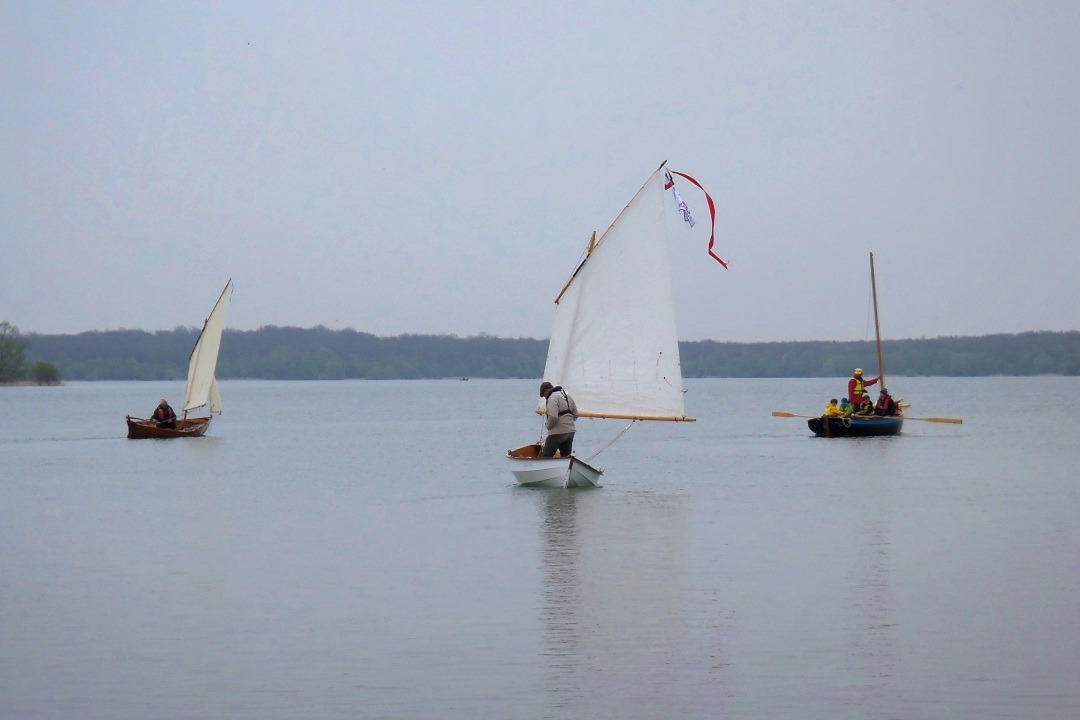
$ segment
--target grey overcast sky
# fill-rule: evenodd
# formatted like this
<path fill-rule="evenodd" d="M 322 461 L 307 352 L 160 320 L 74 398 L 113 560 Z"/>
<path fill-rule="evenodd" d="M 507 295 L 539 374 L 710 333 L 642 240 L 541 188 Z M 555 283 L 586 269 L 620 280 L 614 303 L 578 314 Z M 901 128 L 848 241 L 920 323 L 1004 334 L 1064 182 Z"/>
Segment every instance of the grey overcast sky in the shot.
<path fill-rule="evenodd" d="M 744 341 L 872 339 L 867 252 L 875 251 L 883 334 L 894 339 L 1080 328 L 1080 2 L 1060 1 L 645 2 L 576 0 L 572 2 L 83 2 L 0 0 L 0 316 L 26 332 L 61 333 L 124 328 L 153 330 L 200 325 L 228 277 L 236 284 L 227 326 L 238 330 L 270 325 L 349 327 L 382 336 L 406 333 L 548 337 L 555 296 L 595 229 L 602 232 L 661 161 L 702 181 L 717 203 L 717 251 L 732 267 L 727 271 L 707 257 L 705 222 L 672 247 L 680 338 Z M 701 193 L 683 183 L 682 194 L 699 220 L 708 215 Z"/>

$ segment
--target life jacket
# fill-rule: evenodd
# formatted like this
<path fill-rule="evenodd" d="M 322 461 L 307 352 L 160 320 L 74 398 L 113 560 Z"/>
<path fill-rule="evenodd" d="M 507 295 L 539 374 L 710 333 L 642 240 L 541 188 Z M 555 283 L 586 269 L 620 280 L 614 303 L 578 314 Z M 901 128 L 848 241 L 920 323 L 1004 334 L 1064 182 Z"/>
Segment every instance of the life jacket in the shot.
<path fill-rule="evenodd" d="M 572 414 L 571 406 L 569 397 L 565 391 L 561 386 L 556 386 L 558 387 L 553 388 L 553 392 L 559 392 L 563 396 L 565 401 L 567 405 L 567 409 L 563 410 L 558 413 L 558 418 L 568 414 Z"/>
<path fill-rule="evenodd" d="M 875 409 L 876 414 L 883 416 L 891 416 L 896 414 L 896 403 L 889 394 L 879 399 Z"/>
<path fill-rule="evenodd" d="M 849 382 L 849 397 L 852 399 L 853 405 L 856 398 L 861 399 L 867 396 L 867 389 L 869 386 L 877 383 L 877 378 L 871 381 L 867 381 L 861 377 L 857 378 L 853 377 Z"/>

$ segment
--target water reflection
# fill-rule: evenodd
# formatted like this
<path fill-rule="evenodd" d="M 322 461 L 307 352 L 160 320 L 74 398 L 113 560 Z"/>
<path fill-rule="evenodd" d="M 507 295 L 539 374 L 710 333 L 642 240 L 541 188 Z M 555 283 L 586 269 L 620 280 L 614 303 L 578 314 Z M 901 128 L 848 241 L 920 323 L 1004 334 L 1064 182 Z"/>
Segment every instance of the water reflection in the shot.
<path fill-rule="evenodd" d="M 604 715 L 623 718 L 710 717 L 726 691 L 718 668 L 724 667 L 720 642 L 724 621 L 718 614 L 714 576 L 701 565 L 700 540 L 688 533 L 687 523 L 693 509 L 683 496 L 654 492 L 556 490 L 545 492 L 538 526 L 541 579 L 542 658 L 548 705 L 558 716 L 577 717 L 602 708 Z M 690 696 L 681 691 L 687 686 L 697 689 Z"/>
<path fill-rule="evenodd" d="M 576 681 L 580 664 L 581 622 L 579 615 L 582 601 L 581 580 L 579 573 L 580 547 L 577 520 L 577 499 L 581 491 L 569 490 L 551 490 L 545 492 L 544 512 L 540 525 L 541 564 L 544 574 L 542 589 L 543 601 L 541 616 L 544 623 L 544 654 L 555 706 L 563 707 L 573 703 L 582 695 Z"/>
<path fill-rule="evenodd" d="M 852 610 L 849 646 L 851 654 L 859 665 L 854 677 L 862 678 L 860 685 L 852 689 L 861 704 L 890 714 L 898 708 L 894 677 L 899 663 L 896 633 L 895 606 L 891 585 L 893 568 L 890 553 L 889 499 L 888 486 L 870 483 L 864 486 L 866 495 L 862 500 L 864 522 L 856 528 L 854 558 L 849 587 L 851 595 L 850 603 Z"/>

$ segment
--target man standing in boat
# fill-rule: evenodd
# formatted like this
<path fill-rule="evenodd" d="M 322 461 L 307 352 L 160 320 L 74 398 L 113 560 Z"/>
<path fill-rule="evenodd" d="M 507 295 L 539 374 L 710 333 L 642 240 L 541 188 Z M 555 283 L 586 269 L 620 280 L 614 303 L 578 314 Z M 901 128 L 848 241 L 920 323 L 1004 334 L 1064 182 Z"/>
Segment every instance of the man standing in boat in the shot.
<path fill-rule="evenodd" d="M 864 398 L 869 399 L 866 388 L 877 383 L 879 378 L 864 380 L 863 375 L 863 370 L 860 368 L 855 369 L 853 377 L 848 382 L 848 397 L 851 403 L 857 407 L 860 406 Z"/>
<path fill-rule="evenodd" d="M 540 387 L 540 396 L 546 400 L 546 419 L 545 423 L 548 434 L 541 452 L 541 457 L 553 457 L 557 451 L 561 457 L 568 457 L 572 451 L 573 440 L 576 430 L 575 421 L 579 417 L 576 404 L 561 386 L 554 386 L 545 380 Z"/>

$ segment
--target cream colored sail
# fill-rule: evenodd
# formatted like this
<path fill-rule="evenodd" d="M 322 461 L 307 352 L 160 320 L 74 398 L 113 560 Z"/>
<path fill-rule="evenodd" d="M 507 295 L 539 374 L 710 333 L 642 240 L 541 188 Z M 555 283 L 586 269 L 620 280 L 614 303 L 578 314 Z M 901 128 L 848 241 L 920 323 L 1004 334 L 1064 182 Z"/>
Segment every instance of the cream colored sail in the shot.
<path fill-rule="evenodd" d="M 216 367 L 225 320 L 226 311 L 231 293 L 231 278 L 227 283 L 204 326 L 189 359 L 189 368 L 185 400 L 183 407 L 184 412 L 210 404 L 211 412 L 220 413 L 222 408 L 215 378 Z"/>
<path fill-rule="evenodd" d="M 687 420 L 675 323 L 674 303 L 667 248 L 666 213 L 674 211 L 664 190 L 664 165 L 659 167 L 597 242 L 556 301 L 556 311 L 543 379 L 564 387 L 573 396 L 582 415 L 646 419 Z"/>

